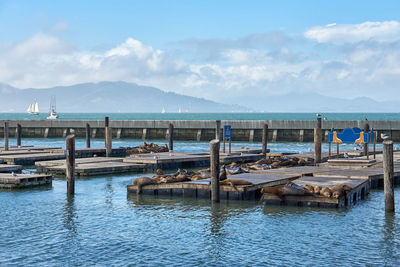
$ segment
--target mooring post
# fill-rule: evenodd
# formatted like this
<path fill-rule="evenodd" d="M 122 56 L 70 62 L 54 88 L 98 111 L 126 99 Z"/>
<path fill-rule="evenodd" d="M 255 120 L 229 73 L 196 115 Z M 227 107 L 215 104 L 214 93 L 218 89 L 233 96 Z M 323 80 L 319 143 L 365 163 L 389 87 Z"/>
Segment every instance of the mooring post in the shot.
<path fill-rule="evenodd" d="M 322 132 L 321 128 L 315 128 L 314 131 L 314 164 L 321 163 L 322 159 L 321 153 L 322 139 Z"/>
<path fill-rule="evenodd" d="M 369 145 L 368 143 L 364 143 L 364 156 L 367 156 L 367 159 L 369 159 L 369 151 L 368 147 Z M 364 125 L 364 130 L 363 128 L 364 134 L 369 132 L 370 130 L 369 122 L 368 124 L 367 121 Z"/>
<path fill-rule="evenodd" d="M 86 123 L 86 148 L 90 148 L 91 144 L 91 129 L 89 123 Z"/>
<path fill-rule="evenodd" d="M 9 141 L 8 143 L 9 135 L 9 124 L 6 120 L 4 123 L 4 151 L 8 151 L 9 149 Z"/>
<path fill-rule="evenodd" d="M 220 195 L 219 190 L 220 192 L 219 177 L 220 168 L 219 165 L 219 157 L 220 141 L 216 139 L 210 142 L 210 162 L 211 184 L 211 201 L 215 203 L 220 201 Z"/>
<path fill-rule="evenodd" d="M 169 142 L 169 151 L 172 152 L 173 150 L 173 145 L 174 129 L 174 125 L 171 123 L 169 123 L 169 130 L 168 134 Z"/>
<path fill-rule="evenodd" d="M 74 195 L 75 189 L 75 136 L 73 135 L 68 135 L 66 139 L 66 153 L 67 151 L 66 160 L 66 170 L 67 190 L 67 195 Z"/>
<path fill-rule="evenodd" d="M 21 143 L 22 139 L 22 128 L 20 124 L 17 124 L 17 146 L 20 147 L 22 142 Z"/>
<path fill-rule="evenodd" d="M 215 139 L 218 140 L 220 140 L 221 122 L 221 120 L 216 120 L 216 135 Z"/>
<path fill-rule="evenodd" d="M 388 212 L 394 212 L 395 210 L 394 193 L 394 176 L 393 153 L 393 141 L 389 140 L 387 140 L 383 142 L 383 159 L 384 181 L 384 185 L 385 207 L 385 211 Z"/>
<path fill-rule="evenodd" d="M 111 157 L 112 149 L 112 128 L 109 127 L 109 117 L 105 117 L 105 143 L 106 153 L 106 157 Z"/>
<path fill-rule="evenodd" d="M 267 146 L 268 130 L 268 124 L 264 124 L 263 126 L 262 139 L 262 155 L 263 153 L 264 157 L 266 157 L 267 151 Z"/>
<path fill-rule="evenodd" d="M 225 132 L 225 126 L 222 130 L 223 145 L 223 153 L 226 153 L 226 147 Z"/>
<path fill-rule="evenodd" d="M 318 114 L 317 119 L 317 128 L 322 129 L 322 121 L 321 116 L 322 115 Z"/>

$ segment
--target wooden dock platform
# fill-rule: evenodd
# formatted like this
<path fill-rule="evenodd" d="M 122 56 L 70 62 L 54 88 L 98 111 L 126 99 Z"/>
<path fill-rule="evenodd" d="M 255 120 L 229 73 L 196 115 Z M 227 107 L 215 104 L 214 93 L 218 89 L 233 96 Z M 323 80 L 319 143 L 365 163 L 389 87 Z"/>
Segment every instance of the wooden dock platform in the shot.
<path fill-rule="evenodd" d="M 105 157 L 106 155 L 106 149 L 104 148 L 76 148 L 75 151 L 75 158 L 82 158 L 101 157 Z M 114 157 L 125 157 L 126 155 L 126 148 L 113 148 L 112 151 L 111 156 Z M 47 150 L 48 152 L 55 153 L 65 153 L 65 150 L 61 149 L 53 149 L 51 150 Z"/>
<path fill-rule="evenodd" d="M 8 173 L 15 172 L 17 173 L 21 171 L 22 170 L 22 166 L 20 165 L 3 164 L 0 164 L 0 173 Z"/>
<path fill-rule="evenodd" d="M 84 158 L 76 159 L 75 175 L 80 176 L 90 176 L 108 174 L 122 173 L 131 172 L 144 172 L 146 165 L 144 164 L 139 164 L 133 163 L 123 162 L 124 158 L 102 157 L 94 157 L 92 158 Z M 54 161 L 50 161 L 38 162 L 35 164 L 39 172 L 48 173 L 52 173 L 61 175 L 65 175 L 66 169 L 65 160 L 56 160 Z"/>
<path fill-rule="evenodd" d="M 0 188 L 5 189 L 13 189 L 31 187 L 43 185 L 50 184 L 52 183 L 53 177 L 50 175 L 25 174 L 16 174 L 18 175 L 14 176 L 11 174 L 7 174 L 1 173 L 0 176 Z"/>
<path fill-rule="evenodd" d="M 0 160 L 1 159 L 8 164 L 21 165 L 34 165 L 36 161 L 54 160 L 61 159 L 65 159 L 65 154 L 57 153 L 35 153 L 33 154 L 14 154 L 10 155 L 0 156 Z"/>
<path fill-rule="evenodd" d="M 234 187 L 227 185 L 220 185 L 220 199 L 239 200 L 259 200 L 261 196 L 261 188 L 268 186 L 272 186 L 285 184 L 300 177 L 296 175 L 287 175 L 261 174 L 244 173 L 230 176 L 229 179 L 236 179 L 250 182 L 253 185 L 238 186 Z M 203 180 L 174 183 L 170 183 L 150 185 L 146 185 L 142 187 L 142 193 L 149 195 L 165 195 L 211 199 L 211 190 L 210 179 L 205 179 Z M 127 190 L 128 194 L 137 193 L 137 185 L 128 185 Z"/>
<path fill-rule="evenodd" d="M 370 188 L 370 184 L 368 179 L 360 179 L 332 177 L 323 177 L 305 176 L 293 181 L 293 183 L 303 187 L 307 185 L 325 187 L 340 185 L 349 185 L 353 189 L 340 198 L 327 197 L 319 195 L 288 195 L 280 197 L 276 195 L 268 193 L 263 193 L 262 200 L 265 205 L 279 205 L 302 206 L 329 208 L 339 208 L 355 204 L 356 202 L 365 198 L 368 193 Z"/>

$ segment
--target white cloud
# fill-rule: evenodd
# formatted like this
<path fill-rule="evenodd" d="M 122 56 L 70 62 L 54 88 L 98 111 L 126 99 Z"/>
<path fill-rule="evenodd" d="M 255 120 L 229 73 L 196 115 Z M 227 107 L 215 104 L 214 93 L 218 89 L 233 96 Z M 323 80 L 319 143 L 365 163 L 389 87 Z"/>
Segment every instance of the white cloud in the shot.
<path fill-rule="evenodd" d="M 335 44 L 356 43 L 362 41 L 390 42 L 400 40 L 400 22 L 394 21 L 385 21 L 383 22 L 366 22 L 359 24 L 337 24 L 335 23 L 324 26 L 319 26 L 313 27 L 306 31 L 304 35 L 307 38 L 315 40 L 320 43 L 331 43 Z"/>

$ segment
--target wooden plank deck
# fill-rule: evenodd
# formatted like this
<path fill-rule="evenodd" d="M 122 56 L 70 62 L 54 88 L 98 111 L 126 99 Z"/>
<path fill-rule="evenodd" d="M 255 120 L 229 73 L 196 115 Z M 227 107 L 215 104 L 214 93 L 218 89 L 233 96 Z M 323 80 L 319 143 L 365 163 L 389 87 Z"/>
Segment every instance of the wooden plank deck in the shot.
<path fill-rule="evenodd" d="M 4 160 L 7 164 L 24 165 L 34 165 L 36 161 L 54 160 L 61 159 L 65 159 L 65 154 L 55 153 L 41 153 L 39 154 L 30 154 L 14 155 L 0 156 L 0 159 Z"/>
<path fill-rule="evenodd" d="M 296 166 L 298 167 L 279 168 L 275 169 L 261 170 L 252 170 L 251 173 L 259 173 L 280 174 L 290 174 L 302 176 L 312 176 L 313 173 L 318 172 L 328 172 L 336 170 L 338 169 L 333 168 L 325 167 L 307 166 Z"/>
<path fill-rule="evenodd" d="M 347 178 L 339 177 L 324 177 L 304 176 L 292 182 L 303 187 L 307 185 L 325 187 L 340 185 L 347 185 L 353 188 L 344 196 L 340 197 L 339 199 L 326 197 L 319 195 L 298 196 L 292 195 L 284 196 L 280 197 L 276 195 L 267 193 L 263 194 L 262 200 L 265 205 L 279 205 L 302 206 L 320 207 L 329 208 L 338 208 L 348 206 L 354 204 L 358 201 L 365 198 L 368 193 L 370 188 L 370 184 L 368 179 Z"/>
<path fill-rule="evenodd" d="M 220 199 L 243 200 L 259 200 L 260 196 L 261 196 L 260 189 L 267 186 L 272 186 L 285 184 L 295 179 L 299 178 L 299 176 L 295 175 L 258 174 L 244 173 L 243 174 L 233 175 L 228 178 L 231 179 L 236 179 L 248 181 L 254 184 L 250 185 L 233 187 L 226 185 L 220 185 Z M 210 179 L 204 179 L 204 180 L 162 184 L 148 185 L 142 187 L 143 194 L 154 195 L 165 195 L 189 197 L 202 198 L 211 198 L 211 190 Z M 137 189 L 137 185 L 128 185 L 127 188 L 128 193 L 136 193 Z"/>
<path fill-rule="evenodd" d="M 7 189 L 14 189 L 21 188 L 38 186 L 52 183 L 53 177 L 50 175 L 25 174 L 18 174 L 15 176 L 11 175 L 13 174 L 8 174 L 0 173 L 0 188 Z"/>
<path fill-rule="evenodd" d="M 22 170 L 22 166 L 20 165 L 3 164 L 0 164 L 0 173 L 5 173 L 10 172 L 8 173 L 15 172 L 20 172 Z"/>
<path fill-rule="evenodd" d="M 105 157 L 106 155 L 106 149 L 104 148 L 76 148 L 75 151 L 75 158 L 97 157 Z M 125 157 L 126 155 L 126 148 L 113 148 L 112 151 L 111 156 L 114 157 Z M 65 150 L 61 149 L 50 149 L 52 150 L 47 150 L 48 152 L 55 153 L 65 153 Z"/>
<path fill-rule="evenodd" d="M 75 163 L 78 164 L 91 163 L 112 162 L 123 162 L 124 158 L 110 157 L 94 157 L 90 158 L 79 158 L 75 159 Z M 49 167 L 64 165 L 66 161 L 62 159 L 62 160 L 41 161 L 35 163 L 36 168 L 40 171 L 42 171 Z"/>

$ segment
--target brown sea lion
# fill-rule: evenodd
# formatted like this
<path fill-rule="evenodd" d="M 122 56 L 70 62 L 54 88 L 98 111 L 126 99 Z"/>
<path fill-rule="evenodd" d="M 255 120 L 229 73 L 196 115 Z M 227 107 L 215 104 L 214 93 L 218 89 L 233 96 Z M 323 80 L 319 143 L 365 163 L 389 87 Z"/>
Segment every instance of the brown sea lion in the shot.
<path fill-rule="evenodd" d="M 267 193 L 276 195 L 281 196 L 282 196 L 283 190 L 284 185 L 277 185 L 279 186 L 266 187 L 262 188 L 261 191 L 263 193 Z"/>
<path fill-rule="evenodd" d="M 154 184 L 154 182 L 151 178 L 147 177 L 141 177 L 136 179 L 135 179 L 133 183 L 135 185 L 137 185 L 137 192 L 139 195 L 142 191 L 142 187 L 146 185 L 153 184 Z"/>
<path fill-rule="evenodd" d="M 164 174 L 163 170 L 159 168 L 159 169 L 156 170 L 157 175 L 164 175 Z"/>
<path fill-rule="evenodd" d="M 352 187 L 351 187 L 347 185 L 343 185 L 343 190 L 347 192 L 352 190 Z"/>
<path fill-rule="evenodd" d="M 314 187 L 310 185 L 305 185 L 304 188 L 309 191 L 309 192 L 314 193 Z"/>
<path fill-rule="evenodd" d="M 175 177 L 167 175 L 165 177 L 164 175 L 161 179 L 160 177 L 159 183 L 171 183 L 175 181 Z"/>
<path fill-rule="evenodd" d="M 227 172 L 225 166 L 226 165 L 223 165 L 220 172 L 219 176 L 219 180 L 222 181 L 226 179 L 227 179 Z"/>
<path fill-rule="evenodd" d="M 332 192 L 331 191 L 328 187 L 324 187 L 326 188 L 322 188 L 320 192 L 320 195 L 327 197 L 331 197 Z"/>
<path fill-rule="evenodd" d="M 220 181 L 220 185 L 227 185 L 231 186 L 236 189 L 237 186 L 250 185 L 252 185 L 252 183 L 248 181 L 237 179 L 225 179 L 227 180 Z"/>
<path fill-rule="evenodd" d="M 319 186 L 314 186 L 314 192 L 315 194 L 319 194 L 321 190 L 321 187 Z"/>

